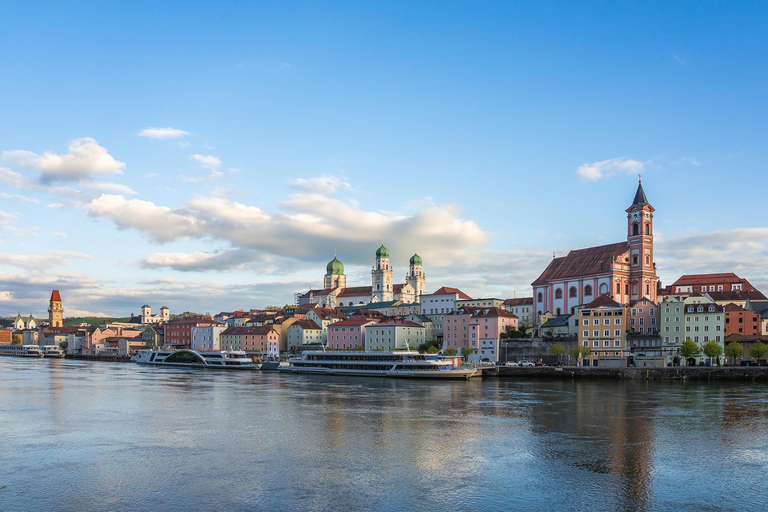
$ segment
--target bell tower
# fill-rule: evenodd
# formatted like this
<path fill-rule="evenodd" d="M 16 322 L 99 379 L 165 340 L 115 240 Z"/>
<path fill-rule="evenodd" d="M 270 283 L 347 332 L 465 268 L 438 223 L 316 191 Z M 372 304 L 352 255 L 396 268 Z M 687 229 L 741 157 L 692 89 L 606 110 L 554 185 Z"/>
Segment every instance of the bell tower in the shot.
<path fill-rule="evenodd" d="M 393 283 L 393 271 L 389 263 L 389 251 L 382 243 L 381 247 L 376 251 L 376 257 L 375 264 L 372 270 L 372 299 L 376 302 L 383 302 L 392 301 L 394 296 Z"/>
<path fill-rule="evenodd" d="M 630 275 L 629 280 L 630 292 L 629 297 L 631 303 L 644 297 L 655 302 L 657 298 L 657 284 L 658 280 L 653 252 L 653 214 L 655 210 L 648 201 L 642 186 L 641 177 L 639 175 L 639 184 L 632 205 L 626 210 L 628 231 L 627 239 L 629 251 L 629 257 Z"/>
<path fill-rule="evenodd" d="M 62 301 L 58 290 L 53 290 L 49 303 L 48 313 L 49 311 L 49 323 L 50 327 L 63 327 L 63 310 Z"/>

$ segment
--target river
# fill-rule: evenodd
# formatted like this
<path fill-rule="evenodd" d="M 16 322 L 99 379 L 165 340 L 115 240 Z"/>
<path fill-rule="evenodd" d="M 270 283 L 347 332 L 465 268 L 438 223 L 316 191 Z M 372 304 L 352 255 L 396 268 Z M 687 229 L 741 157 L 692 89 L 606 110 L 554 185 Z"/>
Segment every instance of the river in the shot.
<path fill-rule="evenodd" d="M 437 511 L 444 510 L 764 510 L 768 491 L 768 392 L 762 384 L 563 380 L 475 380 L 468 382 L 441 382 L 165 369 L 118 363 L 0 358 L 0 511 L 247 510 Z"/>

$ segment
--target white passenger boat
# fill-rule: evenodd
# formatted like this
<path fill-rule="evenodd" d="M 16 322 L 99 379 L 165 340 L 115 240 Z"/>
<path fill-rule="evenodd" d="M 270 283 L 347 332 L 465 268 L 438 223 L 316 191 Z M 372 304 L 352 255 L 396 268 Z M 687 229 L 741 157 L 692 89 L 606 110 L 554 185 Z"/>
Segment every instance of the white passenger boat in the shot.
<path fill-rule="evenodd" d="M 290 359 L 288 367 L 280 367 L 279 372 L 296 373 L 401 378 L 456 379 L 469 379 L 482 374 L 473 368 L 457 368 L 435 356 L 410 351 L 394 352 L 355 352 L 333 351 L 305 351 L 302 356 Z"/>
<path fill-rule="evenodd" d="M 45 358 L 65 358 L 65 353 L 61 348 L 57 346 L 43 346 L 42 349 Z"/>
<path fill-rule="evenodd" d="M 259 368 L 244 351 L 225 351 L 203 352 L 186 349 L 179 350 L 142 350 L 132 359 L 139 364 L 198 368 L 236 370 L 254 370 Z"/>
<path fill-rule="evenodd" d="M 38 345 L 24 345 L 0 344 L 0 356 L 30 357 L 31 358 L 41 358 L 45 355 Z"/>

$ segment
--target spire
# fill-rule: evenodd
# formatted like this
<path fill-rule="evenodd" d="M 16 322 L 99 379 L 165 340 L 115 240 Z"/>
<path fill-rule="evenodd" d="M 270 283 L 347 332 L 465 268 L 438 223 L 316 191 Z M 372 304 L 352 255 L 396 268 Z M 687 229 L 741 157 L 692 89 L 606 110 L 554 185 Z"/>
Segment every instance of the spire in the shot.
<path fill-rule="evenodd" d="M 633 206 L 638 206 L 642 207 L 650 204 L 648 201 L 642 186 L 641 175 L 638 175 L 639 179 L 638 186 L 632 205 Z"/>

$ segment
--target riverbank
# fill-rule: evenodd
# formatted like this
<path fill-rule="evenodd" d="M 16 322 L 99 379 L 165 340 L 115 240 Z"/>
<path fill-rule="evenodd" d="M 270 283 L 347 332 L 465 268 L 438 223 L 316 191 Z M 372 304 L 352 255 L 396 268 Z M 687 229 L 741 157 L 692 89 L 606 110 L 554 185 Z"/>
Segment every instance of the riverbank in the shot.
<path fill-rule="evenodd" d="M 750 367 L 730 366 L 728 367 L 677 367 L 655 368 L 610 368 L 588 367 L 499 367 L 497 372 L 486 372 L 485 376 L 494 376 L 500 378 L 525 378 L 588 379 L 629 379 L 664 380 L 726 381 L 768 382 L 768 367 Z"/>
<path fill-rule="evenodd" d="M 102 355 L 97 355 L 68 354 L 64 357 L 67 359 L 78 360 L 94 361 L 107 362 L 131 362 L 130 358 L 127 358 L 122 356 Z"/>

